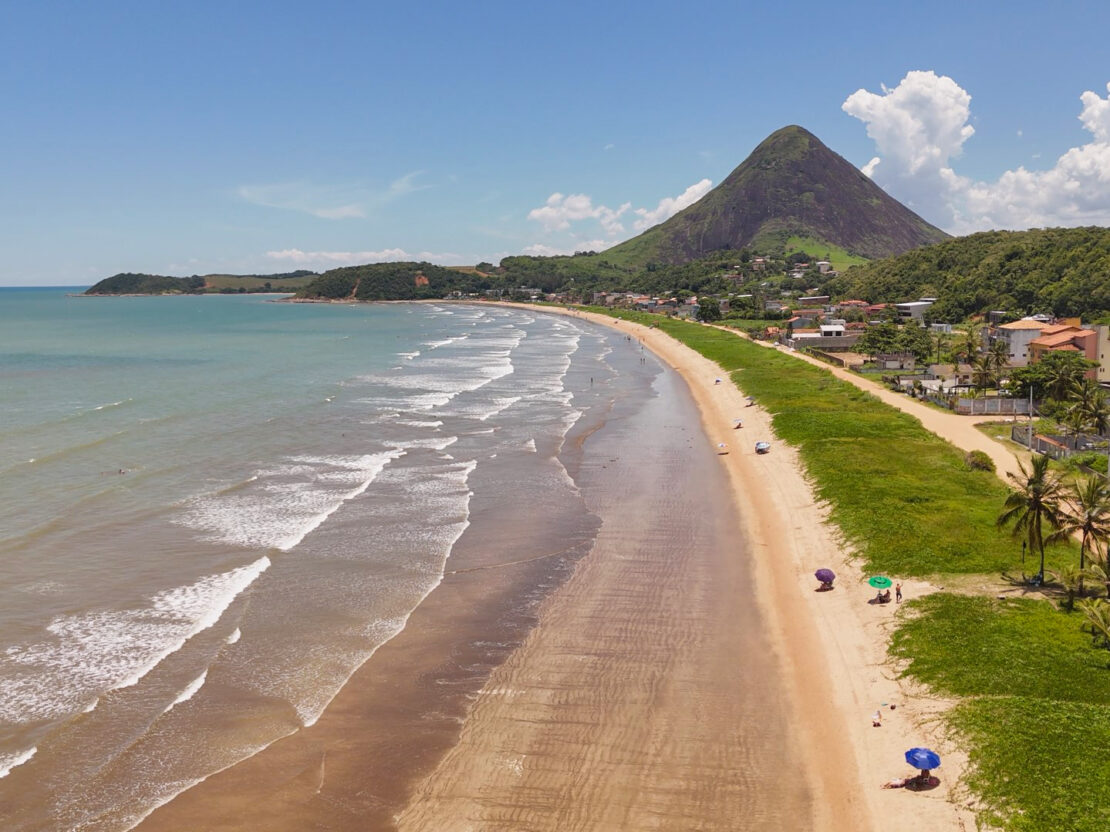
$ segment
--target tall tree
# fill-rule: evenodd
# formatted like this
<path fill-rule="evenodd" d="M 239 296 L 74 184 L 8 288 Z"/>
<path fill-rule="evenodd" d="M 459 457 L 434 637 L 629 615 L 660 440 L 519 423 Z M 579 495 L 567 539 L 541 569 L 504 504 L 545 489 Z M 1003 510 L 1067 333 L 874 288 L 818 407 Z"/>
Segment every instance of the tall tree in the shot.
<path fill-rule="evenodd" d="M 982 390 L 993 386 L 995 380 L 994 369 L 994 363 L 989 354 L 975 355 L 971 362 L 973 378 L 977 389 Z"/>
<path fill-rule="evenodd" d="M 1064 520 L 1063 504 L 1065 492 L 1060 475 L 1051 469 L 1049 456 L 1036 454 L 1032 459 L 1030 468 L 1019 462 L 1020 474 L 1008 473 L 1015 487 L 1007 498 L 996 523 L 1000 527 L 1012 525 L 1012 532 L 1015 537 L 1024 536 L 1031 550 L 1039 551 L 1040 557 L 1039 581 L 1044 582 L 1044 548 L 1048 538 L 1060 527 Z"/>
<path fill-rule="evenodd" d="M 979 352 L 981 341 L 979 334 L 976 332 L 973 326 L 962 333 L 957 339 L 955 343 L 955 353 L 959 357 L 966 363 L 971 364 L 976 356 Z"/>
<path fill-rule="evenodd" d="M 1057 531 L 1048 537 L 1048 542 L 1064 541 L 1076 534 L 1080 535 L 1079 589 L 1082 593 L 1082 572 L 1089 556 L 1096 562 L 1103 562 L 1105 549 L 1110 540 L 1110 485 L 1101 476 L 1091 476 L 1077 479 L 1065 487 L 1064 498 L 1066 506 Z"/>

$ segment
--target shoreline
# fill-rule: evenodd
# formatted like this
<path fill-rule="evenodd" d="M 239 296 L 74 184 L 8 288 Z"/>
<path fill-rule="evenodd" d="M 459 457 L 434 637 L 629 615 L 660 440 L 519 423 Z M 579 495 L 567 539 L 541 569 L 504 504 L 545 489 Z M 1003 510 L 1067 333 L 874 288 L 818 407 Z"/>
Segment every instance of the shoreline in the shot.
<path fill-rule="evenodd" d="M 959 802 L 959 781 L 967 757 L 939 734 L 934 716 L 951 704 L 900 682 L 886 651 L 894 611 L 865 603 L 872 593 L 814 497 L 794 448 L 774 440 L 769 414 L 757 406 L 747 407 L 745 396 L 720 367 L 657 329 L 581 310 L 555 309 L 556 314 L 577 316 L 633 334 L 684 377 L 697 403 L 705 433 L 713 443 L 733 441 L 732 420 L 743 416 L 745 442 L 722 458 L 732 485 L 735 511 L 742 518 L 754 558 L 760 600 L 783 661 L 807 760 L 830 759 L 850 748 L 854 759 L 835 766 L 809 766 L 808 774 L 815 793 L 816 829 L 836 830 L 885 829 L 892 815 L 936 829 L 976 828 L 973 813 Z M 902 751 L 926 743 L 941 751 L 945 762 L 938 790 L 921 794 L 879 789 L 880 784 L 905 773 Z M 815 594 L 814 568 L 831 566 L 838 575 L 836 592 Z M 908 598 L 938 590 L 926 581 L 902 580 Z M 870 716 L 885 703 L 895 703 L 897 710 L 884 709 L 882 728 L 872 728 Z M 761 438 L 775 442 L 769 455 L 757 455 L 748 447 Z"/>
<path fill-rule="evenodd" d="M 733 762 L 707 779 L 699 759 L 677 755 L 673 766 L 659 766 L 650 742 L 633 742 L 637 769 L 667 781 L 701 781 L 695 799 L 715 806 L 704 814 L 725 827 L 770 793 L 757 784 L 764 777 L 776 796 L 761 811 L 773 814 L 807 802 L 796 775 L 778 782 L 796 743 L 783 739 L 793 730 L 782 706 L 765 705 L 760 719 L 746 716 L 766 702 L 783 700 L 753 598 L 740 613 L 749 626 L 728 628 L 738 589 L 751 592 L 752 580 L 725 542 L 740 535 L 730 511 L 713 511 L 711 561 L 689 551 L 678 574 L 673 553 L 703 532 L 696 508 L 722 502 L 727 488 L 697 425 L 697 414 L 688 396 L 667 394 L 685 383 L 651 359 L 643 367 L 640 348 L 608 334 L 621 373 L 629 373 L 640 393 L 616 397 L 605 411 L 572 427 L 558 456 L 579 487 L 603 503 L 601 510 L 586 502 L 590 515 L 615 518 L 606 535 L 620 542 L 652 530 L 639 547 L 599 559 L 595 537 L 582 550 L 562 557 L 557 551 L 583 538 L 564 524 L 544 541 L 536 538 L 534 517 L 506 515 L 494 497 L 472 511 L 473 532 L 462 537 L 441 583 L 413 613 L 407 626 L 356 673 L 317 722 L 185 792 L 152 813 L 138 829 L 392 829 L 421 779 L 438 773 L 480 704 L 500 698 L 491 676 L 522 654 L 521 645 L 540 629 L 549 632 L 551 599 L 566 596 L 576 612 L 599 590 L 609 590 L 608 601 L 595 610 L 596 632 L 571 650 L 573 671 L 587 660 L 623 660 L 621 668 L 595 668 L 568 687 L 588 693 L 626 691 L 623 703 L 610 696 L 588 703 L 554 727 L 579 732 L 589 719 L 613 728 L 649 720 L 612 718 L 614 704 L 623 718 L 640 708 L 643 686 L 663 691 L 669 687 L 709 679 L 717 692 L 698 707 L 729 718 L 704 721 L 684 697 L 670 696 L 666 712 L 681 720 L 692 752 L 716 745 Z M 640 465 L 638 450 L 645 441 L 656 450 L 652 484 L 628 491 L 627 482 Z M 754 769 L 737 730 L 746 727 L 771 751 L 761 757 L 771 768 L 765 773 Z M 569 804 L 533 801 L 534 793 L 513 789 L 512 796 L 551 823 Z M 622 569 L 619 581 L 579 580 L 584 565 L 595 561 Z M 700 484 L 703 503 L 683 493 L 676 502 L 664 478 L 669 475 Z M 689 812 L 692 802 L 674 799 L 669 785 L 656 805 L 658 811 Z M 747 702 L 730 692 L 743 688 L 744 658 L 749 655 L 754 674 Z M 681 645 L 712 639 L 691 666 Z M 540 654 L 540 667 L 550 669 L 569 653 L 563 650 Z M 615 784 L 640 782 L 640 777 L 610 776 L 602 770 L 595 780 Z M 638 630 L 638 649 L 623 650 L 628 621 Z M 683 618 L 715 615 L 716 626 L 692 627 Z M 666 601 L 674 609 L 655 630 L 656 604 Z M 573 758 L 563 751 L 534 757 L 565 765 Z M 495 742 L 507 741 L 507 731 L 480 732 Z M 759 650 L 742 650 L 742 642 L 763 638 Z M 505 774 L 504 766 L 482 765 L 474 770 Z M 685 828 L 689 814 L 676 814 L 674 828 Z M 675 517 L 687 519 L 683 532 L 673 531 Z M 590 753 L 592 733 L 577 747 Z M 678 662 L 673 673 L 662 673 L 663 665 Z M 518 704 L 507 708 L 517 725 Z M 729 771 L 743 776 L 734 783 L 726 780 Z M 637 494 L 643 503 L 625 502 Z"/>
<path fill-rule="evenodd" d="M 801 775 L 791 768 L 773 774 L 792 782 L 800 776 L 810 799 L 812 828 L 826 830 L 883 829 L 889 816 L 907 817 L 936 829 L 974 827 L 971 817 L 946 800 L 958 766 L 942 738 L 924 736 L 920 726 L 942 703 L 935 699 L 909 703 L 889 672 L 885 649 L 891 611 L 868 606 L 858 570 L 852 569 L 805 481 L 794 450 L 776 441 L 770 454 L 757 457 L 749 448 L 756 439 L 773 440 L 769 417 L 759 407 L 746 408 L 743 393 L 731 383 L 713 384 L 721 368 L 656 329 L 578 310 L 507 304 L 532 311 L 579 317 L 639 339 L 680 377 L 694 400 L 701 425 L 691 427 L 696 442 L 731 443 L 731 454 L 714 457 L 729 479 L 728 511 L 739 525 L 770 653 L 785 684 L 787 729 Z M 473 697 L 461 696 L 451 712 L 435 713 L 429 730 L 465 740 L 425 749 L 421 783 L 387 782 L 372 817 L 362 805 L 357 825 L 329 786 L 346 779 L 350 791 L 362 779 L 380 786 L 398 773 L 376 756 L 403 752 L 386 738 L 357 736 L 369 719 L 408 719 L 420 727 L 419 702 L 397 702 L 395 684 L 366 702 L 365 666 L 351 679 L 317 723 L 178 796 L 139 824 L 141 829 L 221 829 L 392 828 L 400 806 L 402 829 L 467 829 L 480 791 L 488 802 L 516 795 L 515 781 L 504 774 L 531 773 L 524 763 L 490 759 L 490 750 L 505 738 L 503 719 L 515 719 L 516 707 L 503 697 L 502 673 L 559 671 L 559 650 L 524 649 L 539 634 L 559 633 L 559 618 L 574 610 L 575 597 L 558 613 L 563 583 L 541 608 L 539 621 L 522 621 L 519 637 L 485 658 L 492 672 Z M 426 621 L 451 622 L 452 611 L 488 604 L 491 575 L 507 600 L 529 582 L 549 580 L 540 571 L 549 562 L 541 560 L 499 564 L 507 570 L 457 569 L 412 613 Z M 419 676 L 442 671 L 441 655 L 426 651 L 450 634 L 411 626 L 378 651 L 374 661 Z M 905 773 L 900 752 L 927 741 L 946 754 L 941 788 L 926 795 L 879 790 L 879 783 Z M 595 805 L 592 819 L 588 804 L 573 809 L 581 828 L 633 828 L 599 812 L 632 797 L 623 792 Z M 733 821 L 700 815 L 710 807 L 675 795 L 672 829 Z M 562 801 L 548 806 L 529 828 L 563 828 L 547 822 L 579 797 L 566 791 L 577 772 L 564 770 Z M 813 594 L 815 566 L 832 566 L 840 576 L 836 592 Z M 682 719 L 687 706 L 676 700 L 650 718 L 665 722 Z M 871 728 L 870 716 L 881 702 L 897 702 L 880 730 Z M 551 737 L 568 730 L 568 721 L 540 722 L 534 730 Z M 570 564 L 570 581 L 595 563 L 587 556 Z M 904 581 L 908 595 L 932 591 L 928 584 Z M 578 682 L 609 688 L 616 680 L 603 676 Z M 739 629 L 719 621 L 699 634 Z M 648 746 L 659 738 L 646 735 L 623 740 Z M 477 638 L 492 622 L 487 618 L 469 631 Z M 724 734 L 745 725 L 718 724 L 713 727 Z M 461 778 L 459 772 L 483 774 L 478 783 Z M 734 433 L 731 420 L 743 415 L 744 429 Z M 574 759 L 559 745 L 563 766 Z M 726 696 L 716 706 L 727 707 L 736 696 Z M 683 648 L 673 646 L 667 656 L 673 660 Z"/>

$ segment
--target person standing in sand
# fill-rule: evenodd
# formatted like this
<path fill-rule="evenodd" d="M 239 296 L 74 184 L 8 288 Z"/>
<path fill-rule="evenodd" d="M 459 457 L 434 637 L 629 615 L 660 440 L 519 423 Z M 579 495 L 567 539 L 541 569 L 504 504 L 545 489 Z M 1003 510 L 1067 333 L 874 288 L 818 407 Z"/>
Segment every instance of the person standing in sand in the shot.
<path fill-rule="evenodd" d="M 901 603 L 903 598 L 901 584 L 897 583 L 895 586 L 895 593 L 896 603 Z"/>

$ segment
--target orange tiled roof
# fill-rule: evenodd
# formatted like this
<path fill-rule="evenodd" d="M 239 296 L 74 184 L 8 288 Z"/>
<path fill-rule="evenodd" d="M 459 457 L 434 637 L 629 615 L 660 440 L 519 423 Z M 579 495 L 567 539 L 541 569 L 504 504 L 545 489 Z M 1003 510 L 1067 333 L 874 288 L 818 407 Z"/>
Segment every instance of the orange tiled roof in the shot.
<path fill-rule="evenodd" d="M 1071 343 L 1074 338 L 1096 334 L 1089 330 L 1070 328 L 1066 330 L 1043 334 L 1039 337 L 1030 341 L 1031 345 L 1043 346 L 1050 349 Z"/>
<path fill-rule="evenodd" d="M 1040 330 L 1046 330 L 1049 325 L 1033 320 L 1020 320 L 1009 323 L 1000 325 L 1000 329 L 1015 330 L 1029 330 L 1033 329 Z"/>

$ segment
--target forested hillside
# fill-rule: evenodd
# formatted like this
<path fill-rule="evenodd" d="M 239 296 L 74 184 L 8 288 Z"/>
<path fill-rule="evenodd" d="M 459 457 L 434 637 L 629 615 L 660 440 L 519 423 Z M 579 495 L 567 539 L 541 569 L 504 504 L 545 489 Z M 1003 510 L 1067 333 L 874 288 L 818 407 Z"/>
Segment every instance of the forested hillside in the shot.
<path fill-rule="evenodd" d="M 1038 312 L 1092 318 L 1110 313 L 1110 229 L 1096 227 L 983 232 L 910 251 L 899 256 L 855 266 L 828 283 L 824 289 L 838 297 L 857 297 L 873 302 L 896 302 L 923 296 L 938 298 L 930 311 L 934 320 L 955 322 L 988 310 L 1005 310 L 1021 315 Z"/>

